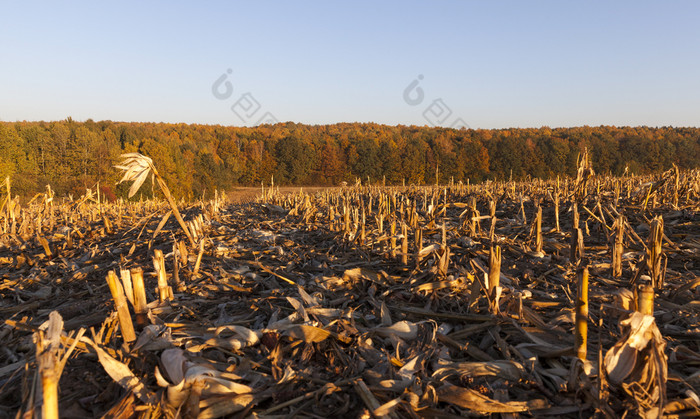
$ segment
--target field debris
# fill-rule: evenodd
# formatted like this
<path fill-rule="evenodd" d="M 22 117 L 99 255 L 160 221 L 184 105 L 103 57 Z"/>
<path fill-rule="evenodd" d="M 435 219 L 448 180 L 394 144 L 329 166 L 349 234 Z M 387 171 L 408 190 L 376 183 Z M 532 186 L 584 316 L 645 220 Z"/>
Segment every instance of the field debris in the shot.
<path fill-rule="evenodd" d="M 700 405 L 700 172 L 671 170 L 655 176 L 611 178 L 595 174 L 584 156 L 576 179 L 394 187 L 364 185 L 285 195 L 267 188 L 255 202 L 228 205 L 222 193 L 215 200 L 184 205 L 173 200 L 104 203 L 89 192 L 79 199 L 60 199 L 47 192 L 24 204 L 6 194 L 0 212 L 0 341 L 0 418 L 42 415 L 46 417 L 260 417 L 322 417 L 441 418 L 498 415 L 502 417 L 697 417 Z M 142 166 L 137 179 L 147 176 L 148 162 L 132 155 Z"/>

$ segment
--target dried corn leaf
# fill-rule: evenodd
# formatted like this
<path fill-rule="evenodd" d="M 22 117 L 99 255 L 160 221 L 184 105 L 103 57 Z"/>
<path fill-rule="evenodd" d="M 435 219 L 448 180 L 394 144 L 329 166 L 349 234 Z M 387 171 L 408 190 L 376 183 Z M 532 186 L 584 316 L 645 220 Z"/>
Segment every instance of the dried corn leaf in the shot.
<path fill-rule="evenodd" d="M 167 326 L 150 324 L 150 325 L 146 326 L 139 336 L 133 349 L 135 351 L 141 350 L 144 351 L 155 351 L 169 348 L 173 346 L 170 330 Z"/>
<path fill-rule="evenodd" d="M 297 286 L 298 290 L 299 293 L 307 307 L 312 307 L 317 306 L 320 304 L 318 300 L 314 297 L 308 294 L 301 286 Z"/>
<path fill-rule="evenodd" d="M 201 411 L 197 418 L 200 419 L 212 419 L 221 417 L 238 412 L 246 408 L 254 401 L 254 397 L 249 394 L 244 394 L 242 395 L 238 395 L 232 398 L 228 398 L 220 400 Z"/>
<path fill-rule="evenodd" d="M 382 301 L 381 304 L 380 310 L 380 314 L 381 322 L 382 326 L 391 326 L 393 323 L 390 312 L 384 301 Z"/>
<path fill-rule="evenodd" d="M 178 348 L 165 349 L 160 357 L 162 366 L 166 376 L 172 384 L 180 384 L 184 379 L 187 360 L 184 354 L 184 351 Z"/>
<path fill-rule="evenodd" d="M 516 362 L 503 360 L 486 362 L 469 362 L 451 363 L 440 360 L 438 364 L 441 368 L 437 369 L 432 376 L 433 378 L 441 381 L 453 375 L 463 375 L 471 377 L 488 376 L 497 377 L 508 380 L 517 381 L 527 377 L 527 373 L 524 367 L 520 364 Z"/>
<path fill-rule="evenodd" d="M 413 381 L 412 377 L 408 379 L 401 379 L 399 380 L 395 379 L 389 380 L 383 380 L 378 383 L 378 387 L 386 390 L 390 390 L 396 392 L 403 392 L 407 387 L 411 385 Z"/>
<path fill-rule="evenodd" d="M 297 312 L 304 320 L 306 322 L 310 321 L 309 320 L 308 315 L 303 305 L 298 299 L 291 297 L 286 297 L 287 300 Z"/>
<path fill-rule="evenodd" d="M 328 338 L 331 334 L 330 332 L 320 328 L 312 326 L 306 325 L 295 325 L 286 330 L 286 334 L 292 338 L 302 340 L 306 343 L 316 343 L 321 342 Z"/>
<path fill-rule="evenodd" d="M 399 321 L 390 326 L 386 327 L 379 327 L 374 330 L 379 335 L 383 337 L 395 336 L 405 340 L 415 339 L 417 335 L 418 329 L 418 325 L 414 323 L 407 321 Z"/>
<path fill-rule="evenodd" d="M 500 402 L 485 396 L 476 391 L 446 383 L 435 391 L 440 401 L 451 403 L 464 409 L 468 409 L 483 413 L 515 413 L 547 408 L 550 406 L 546 400 L 538 399 L 534 399 L 527 401 L 518 401 Z"/>
<path fill-rule="evenodd" d="M 224 341 L 226 342 L 228 347 L 232 349 L 237 350 L 250 346 L 256 346 L 260 341 L 261 332 L 257 332 L 240 325 L 227 325 L 225 326 L 221 326 L 216 329 L 215 334 L 219 339 L 219 342 Z M 232 336 L 228 336 L 228 332 L 232 332 Z"/>
<path fill-rule="evenodd" d="M 448 288 L 461 286 L 463 283 L 461 279 L 455 279 L 453 280 L 447 280 L 443 281 L 426 283 L 416 286 L 413 290 L 418 292 L 425 291 L 433 291 Z"/>
<path fill-rule="evenodd" d="M 419 360 L 420 356 L 416 356 L 411 359 L 404 364 L 397 373 L 398 376 L 404 380 L 412 380 L 414 377 L 417 371 L 420 367 Z"/>
<path fill-rule="evenodd" d="M 402 401 L 402 397 L 399 397 L 389 401 L 378 407 L 372 412 L 373 416 L 379 418 L 384 417 L 388 417 L 388 415 L 392 414 L 396 408 Z"/>
<path fill-rule="evenodd" d="M 622 321 L 621 325 L 627 329 L 625 334 L 620 341 L 607 352 L 604 360 L 607 376 L 612 388 L 622 390 L 629 401 L 633 401 L 636 406 L 635 413 L 642 417 L 648 418 L 659 417 L 666 401 L 667 359 L 664 353 L 666 344 L 652 316 L 634 312 L 630 317 Z"/>
<path fill-rule="evenodd" d="M 637 354 L 645 348 L 651 339 L 655 339 L 662 340 L 661 334 L 655 324 L 655 320 L 653 316 L 645 315 L 638 312 L 634 312 L 631 317 L 620 322 L 621 326 L 625 327 L 629 327 L 629 332 L 605 354 L 605 366 L 608 378 L 612 383 L 619 384 L 631 373 L 637 361 Z"/>
<path fill-rule="evenodd" d="M 387 281 L 384 275 L 380 273 L 364 268 L 352 268 L 344 271 L 343 276 L 344 281 L 357 281 L 361 279 L 367 280 L 382 285 L 388 285 Z"/>
<path fill-rule="evenodd" d="M 243 394 L 252 392 L 252 388 L 246 385 L 242 384 L 223 378 L 220 372 L 212 369 L 208 366 L 198 365 L 194 365 L 187 368 L 185 375 L 185 380 L 188 384 L 199 380 L 204 383 L 202 391 L 202 396 L 219 395 L 234 393 L 235 394 Z"/>
<path fill-rule="evenodd" d="M 98 355 L 99 361 L 109 376 L 118 384 L 127 391 L 132 391 L 143 403 L 154 404 L 157 400 L 156 395 L 149 390 L 139 378 L 135 376 L 129 368 L 123 363 L 117 360 L 110 355 L 98 345 L 88 338 L 84 337 L 81 340 L 94 348 Z"/>

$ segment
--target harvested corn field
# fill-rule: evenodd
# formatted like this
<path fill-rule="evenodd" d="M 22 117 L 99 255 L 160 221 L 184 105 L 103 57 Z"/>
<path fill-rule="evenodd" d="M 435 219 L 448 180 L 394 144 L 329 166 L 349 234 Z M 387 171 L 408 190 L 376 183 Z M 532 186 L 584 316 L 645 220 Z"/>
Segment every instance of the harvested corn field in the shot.
<path fill-rule="evenodd" d="M 188 205 L 180 204 L 181 224 L 166 201 L 104 203 L 89 192 L 76 201 L 54 197 L 50 190 L 22 206 L 8 191 L 2 207 L 0 262 L 0 417 L 213 417 L 376 417 L 389 418 L 489 416 L 502 417 L 697 417 L 700 407 L 700 172 L 671 171 L 651 177 L 608 178 L 594 175 L 583 158 L 576 180 L 396 187 L 355 186 L 314 193 L 278 194 L 273 188 L 262 191 L 256 202 L 228 205 L 224 197 Z"/>

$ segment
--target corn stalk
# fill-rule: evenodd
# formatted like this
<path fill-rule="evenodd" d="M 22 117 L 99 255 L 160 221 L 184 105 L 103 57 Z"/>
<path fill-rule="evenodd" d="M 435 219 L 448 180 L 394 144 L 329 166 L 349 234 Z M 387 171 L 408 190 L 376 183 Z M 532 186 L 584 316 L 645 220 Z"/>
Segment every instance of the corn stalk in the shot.
<path fill-rule="evenodd" d="M 498 306 L 500 279 L 500 271 L 502 259 L 500 246 L 496 246 L 490 249 L 489 263 L 488 284 L 490 307 L 492 314 L 498 314 Z"/>
<path fill-rule="evenodd" d="M 663 226 L 663 218 L 660 216 L 656 216 L 652 221 L 650 225 L 650 234 L 648 240 L 646 259 L 646 263 L 652 280 L 652 284 L 657 290 L 663 286 L 663 274 L 661 266 L 662 256 Z"/>
<path fill-rule="evenodd" d="M 611 266 L 612 272 L 612 276 L 616 278 L 620 277 L 622 274 L 622 256 L 624 248 L 624 240 L 625 222 L 623 216 L 619 215 L 613 227 L 614 231 L 611 244 L 612 262 Z"/>
<path fill-rule="evenodd" d="M 127 303 L 127 299 L 124 293 L 124 290 L 120 281 L 113 270 L 110 270 L 106 278 L 108 285 L 114 301 L 118 316 L 118 320 L 120 325 L 124 341 L 129 343 L 133 342 L 136 338 Z"/>
<path fill-rule="evenodd" d="M 577 356 L 581 361 L 585 361 L 587 356 L 587 342 L 588 320 L 588 290 L 589 272 L 587 267 L 583 267 L 578 269 L 577 276 L 577 295 L 576 302 L 575 325 L 576 326 L 575 341 Z"/>
<path fill-rule="evenodd" d="M 64 322 L 60 314 L 56 311 L 52 311 L 49 315 L 49 320 L 34 333 L 34 340 L 36 347 L 36 354 L 43 393 L 42 412 L 42 419 L 59 419 L 58 396 L 58 384 L 63 370 L 70 355 L 85 331 L 82 327 L 75 336 L 70 347 L 63 346 L 61 340 Z M 73 331 L 67 338 L 73 338 Z"/>
<path fill-rule="evenodd" d="M 638 301 L 637 303 L 638 311 L 645 315 L 653 316 L 654 310 L 653 303 L 654 305 L 654 288 L 650 285 L 646 284 L 644 285 L 640 285 L 638 293 Z"/>
<path fill-rule="evenodd" d="M 123 159 L 120 165 L 116 165 L 115 167 L 125 172 L 123 177 L 118 183 L 126 181 L 134 181 L 129 190 L 128 197 L 131 198 L 138 190 L 144 182 L 150 173 L 157 182 L 159 186 L 169 203 L 178 222 L 188 238 L 191 245 L 195 246 L 194 240 L 177 207 L 177 205 L 168 188 L 164 180 L 159 174 L 150 158 L 139 153 L 127 153 L 120 156 Z"/>

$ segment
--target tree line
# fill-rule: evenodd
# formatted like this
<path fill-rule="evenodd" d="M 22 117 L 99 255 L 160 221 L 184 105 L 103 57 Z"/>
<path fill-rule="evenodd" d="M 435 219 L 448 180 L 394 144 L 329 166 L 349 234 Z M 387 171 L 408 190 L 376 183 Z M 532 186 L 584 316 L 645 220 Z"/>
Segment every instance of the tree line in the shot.
<path fill-rule="evenodd" d="M 590 152 L 594 169 L 599 173 L 616 175 L 653 173 L 667 169 L 674 163 L 681 168 L 696 168 L 700 162 L 700 128 L 587 126 L 568 128 L 455 129 L 421 126 L 390 126 L 371 123 L 341 123 L 329 125 L 307 125 L 288 122 L 254 127 L 236 127 L 213 125 L 92 121 L 79 122 L 69 119 L 50 122 L 0 122 L 0 181 L 10 174 L 14 193 L 28 196 L 44 190 L 48 183 L 58 195 L 71 194 L 78 196 L 99 184 L 106 197 L 125 197 L 128 185 L 115 185 L 119 175 L 113 167 L 121 153 L 136 151 L 151 157 L 176 197 L 189 199 L 212 196 L 215 189 L 225 190 L 235 186 L 258 186 L 263 182 L 268 185 L 273 177 L 277 185 L 334 185 L 359 178 L 364 182 L 392 184 L 419 184 L 511 179 L 540 178 L 575 175 L 577 155 L 586 147 Z M 148 198 L 154 191 L 146 184 L 141 193 Z"/>

